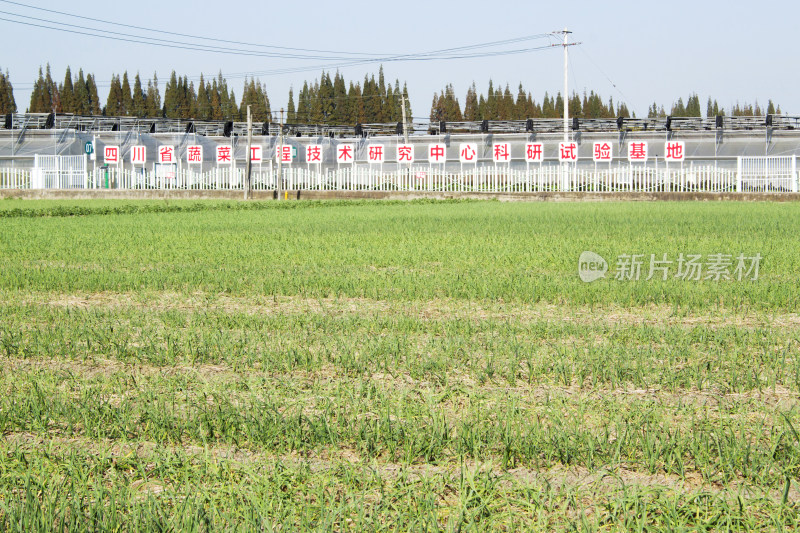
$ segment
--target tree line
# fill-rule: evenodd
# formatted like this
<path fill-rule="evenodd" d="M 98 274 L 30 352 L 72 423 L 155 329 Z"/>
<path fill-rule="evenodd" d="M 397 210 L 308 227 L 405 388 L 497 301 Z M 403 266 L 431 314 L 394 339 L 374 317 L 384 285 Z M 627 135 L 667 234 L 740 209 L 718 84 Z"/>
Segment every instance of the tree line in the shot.
<path fill-rule="evenodd" d="M 269 103 L 264 85 L 251 79 L 245 81 L 241 108 L 237 103 L 237 97 L 221 74 L 207 82 L 202 74 L 197 86 L 185 76 L 179 77 L 174 70 L 165 86 L 163 102 L 156 73 L 144 84 L 139 73 L 135 75 L 132 86 L 128 73 L 112 75 L 108 96 L 103 104 L 98 95 L 97 84 L 92 74 L 84 75 L 82 68 L 75 77 L 67 66 L 63 83 L 55 84 L 48 64 L 44 72 L 40 69 L 38 78 L 34 84 L 28 111 L 32 113 L 48 113 L 115 116 L 129 116 L 143 118 L 192 118 L 198 120 L 240 120 L 246 113 L 246 106 L 251 104 L 256 120 L 267 121 L 270 116 Z"/>
<path fill-rule="evenodd" d="M 554 98 L 546 92 L 541 103 L 534 100 L 531 93 L 520 84 L 515 98 L 508 83 L 503 90 L 500 86 L 496 88 L 490 78 L 486 94 L 479 94 L 474 82 L 468 90 L 462 110 L 452 85 L 448 85 L 439 93 L 434 94 L 430 116 L 430 121 L 524 120 L 528 118 L 563 118 L 563 98 L 560 92 Z M 570 116 L 582 118 L 600 118 L 629 117 L 630 113 L 625 104 L 614 105 L 613 99 L 609 99 L 608 103 L 604 103 L 599 95 L 592 91 L 581 98 L 576 92 L 571 96 L 569 102 Z"/>
<path fill-rule="evenodd" d="M 373 123 L 400 122 L 403 118 L 402 105 L 405 98 L 406 116 L 411 118 L 411 111 L 406 83 L 401 90 L 399 80 L 395 79 L 394 86 L 386 81 L 382 65 L 376 80 L 374 75 L 365 77 L 363 83 L 350 81 L 349 86 L 344 77 L 337 71 L 332 80 L 329 72 L 322 72 L 321 77 L 310 83 L 306 80 L 298 95 L 295 108 L 293 89 L 290 89 L 287 110 L 287 122 L 295 123 L 346 125 Z"/>
<path fill-rule="evenodd" d="M 770 98 L 766 108 L 762 108 L 757 101 L 753 104 L 744 103 L 744 104 L 737 103 L 733 105 L 729 112 L 730 116 L 762 116 L 767 115 L 782 114 L 780 106 L 776 106 Z M 695 92 L 688 96 L 686 104 L 681 97 L 672 106 L 668 115 L 682 117 L 702 117 L 702 110 L 699 96 Z M 707 101 L 705 115 L 706 117 L 725 116 L 726 112 L 724 108 L 720 106 L 718 102 L 709 97 Z M 654 103 L 648 108 L 648 118 L 666 117 L 668 114 L 663 106 L 659 107 Z"/>
<path fill-rule="evenodd" d="M 208 80 L 202 73 L 197 83 L 173 71 L 161 94 L 157 74 L 145 81 L 136 73 L 132 80 L 127 72 L 112 77 L 107 97 L 101 101 L 95 76 L 80 69 L 76 75 L 67 67 L 62 83 L 55 83 L 49 65 L 40 69 L 31 94 L 28 112 L 46 113 L 188 119 L 201 120 L 245 120 L 250 105 L 254 122 L 265 122 L 278 120 L 271 108 L 266 86 L 257 79 L 245 78 L 240 101 L 221 72 Z M 377 75 L 366 75 L 362 81 L 348 81 L 339 73 L 322 72 L 319 78 L 304 82 L 295 100 L 294 89 L 289 89 L 286 122 L 293 123 L 344 125 L 397 122 L 403 119 L 402 106 L 405 99 L 407 118 L 412 116 L 406 83 L 387 82 L 382 65 Z M 553 96 L 545 93 L 542 100 L 537 102 L 521 83 L 514 95 L 508 83 L 503 87 L 489 79 L 487 93 L 479 93 L 474 82 L 469 88 L 462 107 L 451 84 L 434 94 L 429 117 L 433 121 L 523 120 L 529 118 L 561 118 L 563 114 L 563 97 L 560 92 Z M 582 118 L 608 118 L 633 116 L 625 104 L 603 99 L 599 94 L 589 90 L 581 95 L 573 91 L 569 102 L 570 116 Z M 709 96 L 704 115 L 759 116 L 781 113 L 781 108 L 769 100 L 766 106 L 738 102 L 727 111 Z M 686 100 L 680 98 L 668 109 L 654 103 L 648 109 L 648 117 L 683 116 L 703 116 L 699 95 L 691 93 Z M 0 114 L 13 113 L 18 111 L 9 74 L 0 70 Z"/>

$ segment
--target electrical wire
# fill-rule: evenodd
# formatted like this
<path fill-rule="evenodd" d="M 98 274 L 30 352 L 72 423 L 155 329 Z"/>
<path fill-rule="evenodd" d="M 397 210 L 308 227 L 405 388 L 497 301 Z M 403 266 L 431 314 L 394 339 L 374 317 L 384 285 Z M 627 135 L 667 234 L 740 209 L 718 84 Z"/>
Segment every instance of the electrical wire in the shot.
<path fill-rule="evenodd" d="M 245 49 L 213 46 L 195 43 L 156 38 L 116 31 L 110 32 L 101 29 L 89 27 L 5 11 L 0 11 L 3 14 L 23 19 L 17 20 L 0 17 L 0 21 L 93 37 L 156 46 L 182 49 L 186 50 L 238 55 L 287 59 L 298 59 L 336 61 L 343 61 L 352 59 L 329 55 L 317 56 L 256 51 Z M 369 62 L 410 61 L 461 59 L 520 53 L 528 49 L 486 53 L 446 55 L 455 52 L 494 47 L 550 37 L 548 33 L 510 39 L 418 53 L 388 55 L 379 57 L 369 56 L 359 61 Z M 49 26 L 40 23 L 54 24 L 68 28 Z M 0 0 L 1 2 L 24 5 L 6 0 Z M 338 55 L 353 55 L 351 52 Z M 157 31 L 142 27 L 146 31 Z M 200 37 L 189 36 L 194 39 L 202 39 Z"/>
<path fill-rule="evenodd" d="M 609 83 L 623 98 L 622 103 L 627 105 L 630 101 L 620 88 L 613 81 L 597 63 L 592 58 L 584 48 L 585 47 L 579 47 L 579 49 L 584 55 L 607 80 Z"/>
<path fill-rule="evenodd" d="M 54 10 L 8 0 L 0 0 L 3 3 L 10 4 L 35 10 L 57 14 L 73 18 L 82 19 L 120 27 L 123 27 L 162 34 L 169 33 L 181 37 L 186 37 L 194 39 L 207 40 L 231 44 L 268 48 L 308 52 L 331 53 L 341 55 L 367 56 L 371 54 L 355 52 L 341 52 L 326 50 L 309 49 L 251 43 L 200 36 L 196 36 L 188 34 L 177 33 L 171 30 L 165 30 L 155 29 L 106 20 Z"/>

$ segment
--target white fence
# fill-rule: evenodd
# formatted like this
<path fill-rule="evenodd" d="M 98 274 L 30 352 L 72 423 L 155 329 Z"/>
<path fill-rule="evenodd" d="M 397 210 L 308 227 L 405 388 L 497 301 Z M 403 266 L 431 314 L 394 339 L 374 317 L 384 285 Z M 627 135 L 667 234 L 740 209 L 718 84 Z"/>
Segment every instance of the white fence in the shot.
<path fill-rule="evenodd" d="M 739 157 L 737 167 L 737 175 L 739 179 L 736 189 L 744 191 L 763 192 L 773 190 L 788 190 L 794 192 L 798 192 L 797 165 L 795 156 L 769 156 L 765 157 Z"/>
<path fill-rule="evenodd" d="M 31 188 L 31 170 L 18 168 L 0 168 L 0 189 L 27 189 Z"/>
<path fill-rule="evenodd" d="M 448 172 L 441 168 L 422 166 L 386 172 L 374 167 L 352 166 L 320 171 L 302 167 L 282 168 L 282 190 L 360 191 L 497 192 L 544 192 L 549 191 L 626 192 L 713 192 L 736 191 L 737 175 L 735 170 L 710 167 L 665 168 L 625 167 L 594 170 L 563 166 L 536 166 L 525 169 L 514 169 L 503 167 L 479 167 L 458 172 Z M 245 169 L 218 168 L 204 173 L 188 170 L 166 173 L 114 168 L 98 169 L 90 183 L 90 188 L 134 189 L 243 190 L 246 178 Z M 251 176 L 251 189 L 256 190 L 275 190 L 277 183 L 277 171 L 273 169 L 260 170 L 254 169 Z M 762 190 L 788 191 L 792 188 L 771 188 L 767 182 Z M 775 186 L 784 186 L 783 181 L 775 182 Z"/>
<path fill-rule="evenodd" d="M 68 156 L 44 155 L 36 154 L 34 161 L 34 168 L 31 174 L 31 188 L 38 189 L 82 189 L 88 187 L 87 156 Z"/>
<path fill-rule="evenodd" d="M 517 168 L 502 165 L 465 168 L 452 172 L 440 166 L 421 165 L 386 171 L 377 166 L 344 166 L 333 169 L 321 169 L 315 166 L 289 166 L 282 169 L 281 188 L 287 190 L 368 191 L 493 192 L 544 192 L 548 191 L 627 192 L 798 192 L 798 174 L 795 156 L 781 157 L 739 158 L 736 169 L 691 165 L 622 165 L 615 167 L 585 168 L 572 165 L 533 165 Z M 154 169 L 107 167 L 86 173 L 86 158 L 82 156 L 37 156 L 35 170 L 0 169 L 0 188 L 158 190 L 244 190 L 246 176 L 244 168 L 220 167 L 203 172 L 198 169 L 179 169 L 173 166 L 159 166 Z M 251 189 L 256 190 L 275 190 L 278 182 L 277 167 L 254 167 L 251 176 Z"/>

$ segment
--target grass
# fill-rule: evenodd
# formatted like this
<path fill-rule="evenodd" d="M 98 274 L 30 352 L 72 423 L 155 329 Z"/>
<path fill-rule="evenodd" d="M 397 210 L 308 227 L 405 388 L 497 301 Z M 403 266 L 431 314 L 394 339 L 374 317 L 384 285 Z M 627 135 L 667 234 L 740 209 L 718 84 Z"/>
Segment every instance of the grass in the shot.
<path fill-rule="evenodd" d="M 800 405 L 800 324 L 796 267 L 800 254 L 800 209 L 792 204 L 722 203 L 617 204 L 503 204 L 495 202 L 216 203 L 103 202 L 35 203 L 0 201 L 13 216 L 0 216 L 0 525 L 5 530 L 427 530 L 741 530 L 794 529 L 800 522 Z M 611 263 L 620 254 L 759 253 L 765 258 L 757 281 L 579 281 L 576 261 L 583 250 L 597 251 Z"/>

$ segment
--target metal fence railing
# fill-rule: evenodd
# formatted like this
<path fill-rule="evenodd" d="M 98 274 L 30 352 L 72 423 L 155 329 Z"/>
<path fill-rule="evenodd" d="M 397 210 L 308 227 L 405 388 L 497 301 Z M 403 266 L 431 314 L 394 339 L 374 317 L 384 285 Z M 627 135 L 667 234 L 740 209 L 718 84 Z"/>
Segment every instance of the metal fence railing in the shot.
<path fill-rule="evenodd" d="M 456 169 L 433 165 L 411 165 L 384 171 L 377 165 L 349 165 L 332 168 L 320 168 L 315 165 L 288 165 L 279 170 L 282 190 L 359 191 L 482 192 L 492 193 L 565 191 L 608 192 L 798 192 L 798 174 L 795 156 L 779 158 L 740 158 L 736 168 L 687 165 L 583 167 L 574 165 L 530 165 L 526 167 L 513 167 L 508 165 L 480 166 Z M 0 188 L 27 189 L 204 190 L 244 190 L 247 171 L 240 167 L 216 167 L 209 170 L 164 166 L 128 168 L 124 167 L 99 167 L 91 171 L 85 168 L 85 159 L 80 157 L 68 163 L 46 160 L 47 169 L 0 169 Z M 278 187 L 279 171 L 275 166 L 255 166 L 251 175 L 251 189 L 256 190 L 274 190 Z"/>
<path fill-rule="evenodd" d="M 31 169 L 15 168 L 0 168 L 0 189 L 31 189 Z"/>

